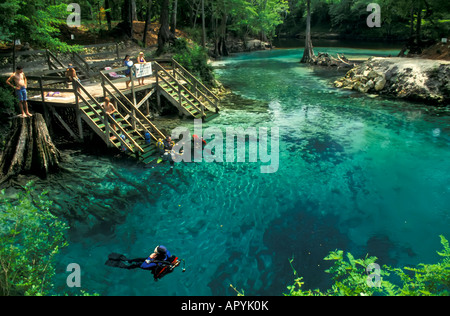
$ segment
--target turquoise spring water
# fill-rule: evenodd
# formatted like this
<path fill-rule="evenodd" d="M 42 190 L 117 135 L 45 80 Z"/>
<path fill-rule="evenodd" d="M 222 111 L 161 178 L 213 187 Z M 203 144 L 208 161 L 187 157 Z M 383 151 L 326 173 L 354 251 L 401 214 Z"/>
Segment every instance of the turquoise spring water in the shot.
<path fill-rule="evenodd" d="M 246 295 L 282 295 L 294 279 L 288 259 L 294 257 L 293 266 L 306 281 L 305 288 L 327 288 L 330 280 L 324 271 L 329 266 L 322 260 L 330 251 L 340 248 L 361 257 L 368 253 L 379 258 L 380 265 L 402 266 L 437 261 L 436 250 L 440 250 L 439 235 L 443 234 L 450 238 L 450 117 L 448 112 L 418 104 L 370 97 L 347 91 L 334 89 L 330 83 L 343 74 L 335 70 L 310 68 L 298 63 L 302 52 L 298 48 L 242 54 L 216 62 L 218 79 L 238 95 L 253 102 L 234 98 L 234 103 L 223 106 L 220 117 L 204 125 L 217 127 L 224 131 L 229 127 L 279 127 L 279 167 L 276 173 L 262 174 L 259 167 L 268 163 L 234 162 L 177 164 L 174 173 L 164 175 L 169 166 L 145 169 L 111 160 L 106 163 L 129 181 L 139 181 L 147 187 L 148 197 L 128 200 L 124 206 L 127 216 L 106 233 L 79 234 L 71 232 L 70 246 L 60 254 L 55 291 L 67 292 L 65 267 L 72 262 L 80 264 L 82 273 L 82 289 L 104 295 L 236 295 L 229 285 L 245 290 Z M 134 257 L 146 256 L 157 244 L 166 245 L 171 252 L 186 260 L 186 272 L 176 271 L 155 284 L 148 272 L 138 270 L 130 271 L 110 268 L 103 265 L 109 253 L 118 252 Z M 328 52 L 361 55 L 380 54 L 380 51 L 327 48 Z M 120 181 L 112 176 L 105 178 L 104 184 Z M 183 126 L 193 129 L 193 123 L 185 120 Z"/>

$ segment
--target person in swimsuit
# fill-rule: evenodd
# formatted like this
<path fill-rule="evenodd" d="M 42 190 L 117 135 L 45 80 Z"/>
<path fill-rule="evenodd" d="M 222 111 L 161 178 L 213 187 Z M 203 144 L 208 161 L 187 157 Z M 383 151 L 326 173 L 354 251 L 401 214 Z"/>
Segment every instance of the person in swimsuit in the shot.
<path fill-rule="evenodd" d="M 15 73 L 12 74 L 6 81 L 6 83 L 15 89 L 19 102 L 20 109 L 22 113 L 22 117 L 24 118 L 28 116 L 32 116 L 33 115 L 29 112 L 27 100 L 27 79 L 23 71 L 23 67 L 18 66 Z M 13 78 L 15 85 L 12 84 L 11 81 Z"/>
<path fill-rule="evenodd" d="M 126 77 L 130 77 L 130 81 L 129 79 L 126 83 L 126 89 L 129 89 L 129 85 L 131 82 L 131 68 L 133 65 L 133 64 L 130 59 L 130 56 L 128 55 L 126 55 L 124 60 L 123 61 L 124 66 L 128 67 L 125 71 L 125 73 Z"/>
<path fill-rule="evenodd" d="M 71 64 L 69 64 L 67 69 L 66 72 L 66 77 L 68 80 L 68 84 L 71 83 L 73 84 L 74 80 L 75 81 L 79 84 L 81 84 L 81 81 L 77 75 L 76 71 L 73 65 Z M 78 88 L 78 92 L 80 92 L 80 88 Z"/>
<path fill-rule="evenodd" d="M 116 118 L 114 114 L 115 112 L 116 114 L 117 110 L 114 105 L 110 102 L 110 98 L 109 97 L 105 97 L 105 101 L 103 107 L 107 114 L 111 115 L 114 120 L 116 120 Z M 114 131 L 117 131 L 116 126 L 115 124 L 111 124 Z M 115 138 L 114 135 L 113 138 Z"/>
<path fill-rule="evenodd" d="M 137 63 L 140 64 L 145 64 L 146 62 L 145 58 L 144 57 L 144 53 L 142 52 L 140 52 L 139 56 L 137 58 Z M 144 77 L 140 78 L 138 78 L 138 84 L 140 85 L 144 85 Z"/>

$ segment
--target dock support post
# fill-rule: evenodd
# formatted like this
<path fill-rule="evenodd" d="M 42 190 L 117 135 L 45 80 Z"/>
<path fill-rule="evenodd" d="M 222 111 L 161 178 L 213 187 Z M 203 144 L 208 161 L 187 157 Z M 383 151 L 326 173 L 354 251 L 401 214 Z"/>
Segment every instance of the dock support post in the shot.
<path fill-rule="evenodd" d="M 51 121 L 49 113 L 45 99 L 43 88 L 42 75 L 39 79 L 39 85 L 41 92 L 42 103 L 44 111 L 44 118 L 48 129 L 51 130 Z"/>
<path fill-rule="evenodd" d="M 147 98 L 146 103 L 146 110 L 148 117 L 150 114 L 149 99 L 148 100 Z"/>
<path fill-rule="evenodd" d="M 74 80 L 72 86 L 74 90 L 76 107 L 75 108 L 76 112 L 77 122 L 79 133 L 79 137 L 82 143 L 83 141 L 84 143 L 84 136 L 82 120 L 81 115 L 81 110 L 79 104 L 78 84 L 79 83 Z"/>
<path fill-rule="evenodd" d="M 133 108 L 131 109 L 132 121 L 132 127 L 135 131 L 136 129 L 136 111 L 135 113 L 136 105 L 136 96 L 134 84 L 134 78 L 133 69 L 135 72 L 135 66 L 133 66 L 133 68 L 130 72 L 131 85 L 133 101 Z"/>

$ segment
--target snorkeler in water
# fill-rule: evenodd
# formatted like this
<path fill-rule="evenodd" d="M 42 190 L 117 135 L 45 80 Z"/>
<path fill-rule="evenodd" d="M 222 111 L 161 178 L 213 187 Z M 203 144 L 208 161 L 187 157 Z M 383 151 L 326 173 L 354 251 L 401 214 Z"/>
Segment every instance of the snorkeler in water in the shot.
<path fill-rule="evenodd" d="M 154 249 L 153 253 L 146 258 L 141 258 L 129 259 L 124 255 L 115 253 L 111 253 L 108 257 L 108 259 L 104 264 L 108 266 L 131 270 L 134 269 L 139 269 L 148 270 L 152 272 L 155 281 L 172 272 L 181 262 L 178 257 L 174 256 L 169 252 L 165 246 L 159 245 Z M 183 267 L 183 273 L 185 270 Z"/>

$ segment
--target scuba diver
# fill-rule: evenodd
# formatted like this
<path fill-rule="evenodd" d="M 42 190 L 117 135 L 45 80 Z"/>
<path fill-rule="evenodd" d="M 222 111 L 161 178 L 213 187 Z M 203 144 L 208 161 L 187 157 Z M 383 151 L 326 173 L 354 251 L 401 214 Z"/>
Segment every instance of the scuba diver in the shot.
<path fill-rule="evenodd" d="M 108 260 L 104 264 L 108 266 L 131 270 L 139 268 L 145 270 L 150 270 L 152 273 L 155 281 L 172 272 L 181 262 L 178 257 L 174 256 L 169 252 L 165 246 L 160 245 L 155 248 L 153 253 L 147 258 L 143 258 L 127 259 L 123 254 L 112 253 L 108 256 Z M 184 266 L 182 272 L 186 272 Z"/>
<path fill-rule="evenodd" d="M 170 164 L 170 173 L 173 172 L 174 165 L 175 163 L 175 159 L 176 155 L 180 155 L 184 152 L 181 150 L 178 154 L 174 149 L 175 143 L 170 136 L 167 136 L 165 140 L 159 139 L 158 138 L 157 147 L 159 151 L 160 157 L 157 162 L 158 164 L 162 162 L 167 162 L 167 160 Z"/>
<path fill-rule="evenodd" d="M 192 148 L 197 151 L 202 151 L 205 147 L 207 145 L 206 141 L 202 138 L 201 139 L 198 135 L 194 134 L 193 136 L 192 134 Z"/>

